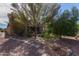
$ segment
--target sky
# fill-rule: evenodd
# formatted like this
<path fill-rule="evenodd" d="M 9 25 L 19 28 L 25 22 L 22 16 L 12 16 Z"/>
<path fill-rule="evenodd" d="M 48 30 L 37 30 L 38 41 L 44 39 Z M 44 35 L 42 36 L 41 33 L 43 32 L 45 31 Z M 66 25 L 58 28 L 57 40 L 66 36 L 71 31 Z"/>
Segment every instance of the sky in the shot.
<path fill-rule="evenodd" d="M 71 9 L 74 5 L 75 6 L 79 9 L 79 3 L 62 3 L 61 6 L 61 8 L 60 8 L 62 12 L 67 9 Z"/>
<path fill-rule="evenodd" d="M 4 29 L 5 28 L 7 27 L 9 21 L 8 20 L 7 13 L 8 13 L 12 12 L 10 10 L 10 6 L 11 8 L 10 4 L 2 3 L 0 3 L 0 28 Z"/>
<path fill-rule="evenodd" d="M 4 29 L 5 28 L 7 27 L 9 21 L 8 20 L 7 13 L 10 13 L 11 12 L 10 7 L 11 9 L 11 5 L 7 3 L 8 4 L 4 3 L 0 3 L 0 28 Z M 61 3 L 61 8 L 60 8 L 62 12 L 67 9 L 71 9 L 73 6 L 77 6 L 75 7 L 79 8 L 79 4 L 73 3 L 68 3 L 70 4 L 66 3 Z"/>

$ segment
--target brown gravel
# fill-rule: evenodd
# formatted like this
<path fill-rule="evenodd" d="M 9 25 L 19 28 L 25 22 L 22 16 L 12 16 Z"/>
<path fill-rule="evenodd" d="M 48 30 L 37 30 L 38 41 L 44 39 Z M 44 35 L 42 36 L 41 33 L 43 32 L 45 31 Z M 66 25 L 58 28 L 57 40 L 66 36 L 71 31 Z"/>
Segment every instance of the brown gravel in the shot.
<path fill-rule="evenodd" d="M 18 38 L 20 39 L 16 38 L 18 39 L 14 38 L 9 38 L 5 39 L 0 39 L 0 55 L 5 56 L 47 56 L 51 55 L 48 48 L 45 44 L 41 43 L 41 41 L 39 38 L 40 41 L 36 40 L 32 38 L 29 38 L 25 40 L 26 39 L 20 38 L 22 39 Z M 71 55 L 69 56 L 75 55 L 79 55 L 79 41 L 78 40 L 66 39 L 60 39 L 62 40 L 58 40 L 54 43 L 56 43 L 54 48 L 52 48 L 51 52 L 52 50 L 52 56 L 62 56 L 65 55 L 63 56 L 67 55 Z M 52 45 L 54 44 L 52 43 L 51 43 Z"/>

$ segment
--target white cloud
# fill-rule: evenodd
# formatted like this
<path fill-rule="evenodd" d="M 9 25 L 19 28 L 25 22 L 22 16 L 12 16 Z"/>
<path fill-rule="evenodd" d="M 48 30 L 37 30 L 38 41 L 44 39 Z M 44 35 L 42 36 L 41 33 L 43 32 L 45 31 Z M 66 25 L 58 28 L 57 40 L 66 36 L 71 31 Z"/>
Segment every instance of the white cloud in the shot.
<path fill-rule="evenodd" d="M 9 21 L 7 15 L 7 14 L 11 12 L 10 7 L 11 9 L 11 5 L 6 3 L 0 3 L 0 23 L 6 24 L 5 25 L 6 27 Z M 1 24 L 0 26 L 1 28 Z"/>
<path fill-rule="evenodd" d="M 6 14 L 11 12 L 10 7 L 11 7 L 10 4 L 2 3 L 0 3 L 0 18 L 3 22 L 4 21 L 8 20 L 7 16 L 8 15 Z"/>

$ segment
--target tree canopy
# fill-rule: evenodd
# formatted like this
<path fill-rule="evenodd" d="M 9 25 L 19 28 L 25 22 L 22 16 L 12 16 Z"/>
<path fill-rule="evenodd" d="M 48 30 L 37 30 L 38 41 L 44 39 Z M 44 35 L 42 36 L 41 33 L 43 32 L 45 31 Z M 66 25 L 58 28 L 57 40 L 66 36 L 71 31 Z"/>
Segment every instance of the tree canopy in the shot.
<path fill-rule="evenodd" d="M 77 27 L 77 23 L 79 15 L 79 10 L 75 7 L 74 7 L 69 11 L 70 10 L 65 10 L 60 16 L 56 22 L 55 21 L 53 28 L 54 26 L 53 31 L 54 33 L 61 36 L 62 35 L 68 36 L 72 36 L 76 35 L 78 30 Z"/>

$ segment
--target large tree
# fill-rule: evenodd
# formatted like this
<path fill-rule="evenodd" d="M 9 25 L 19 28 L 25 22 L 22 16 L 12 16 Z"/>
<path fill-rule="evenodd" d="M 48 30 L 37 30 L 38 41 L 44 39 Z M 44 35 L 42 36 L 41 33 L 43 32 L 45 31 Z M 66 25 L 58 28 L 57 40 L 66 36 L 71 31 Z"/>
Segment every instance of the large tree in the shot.
<path fill-rule="evenodd" d="M 49 20 L 53 21 L 53 18 L 57 13 L 60 7 L 60 5 L 59 4 L 51 3 L 53 4 L 48 4 L 34 3 L 29 3 L 25 4 L 27 3 L 23 3 L 17 4 L 18 3 L 15 3 L 11 4 L 13 8 L 10 9 L 13 10 L 13 14 L 15 18 L 14 17 L 15 22 L 16 20 L 20 23 L 23 24 L 24 28 L 25 26 L 26 33 L 28 28 L 30 28 L 27 26 L 34 26 L 35 28 L 35 37 L 37 34 L 37 26 L 39 26 L 39 25 L 44 23 L 44 20 L 48 19 Z M 43 27 L 43 26 L 42 25 L 42 27 Z"/>
<path fill-rule="evenodd" d="M 72 36 L 76 35 L 78 30 L 77 29 L 77 23 L 79 15 L 79 10 L 75 7 L 74 7 L 69 11 L 70 10 L 66 10 L 61 14 L 60 15 L 60 16 L 56 22 L 54 24 L 53 29 L 53 33 L 59 36 L 63 36 L 61 35 L 68 36 Z"/>

